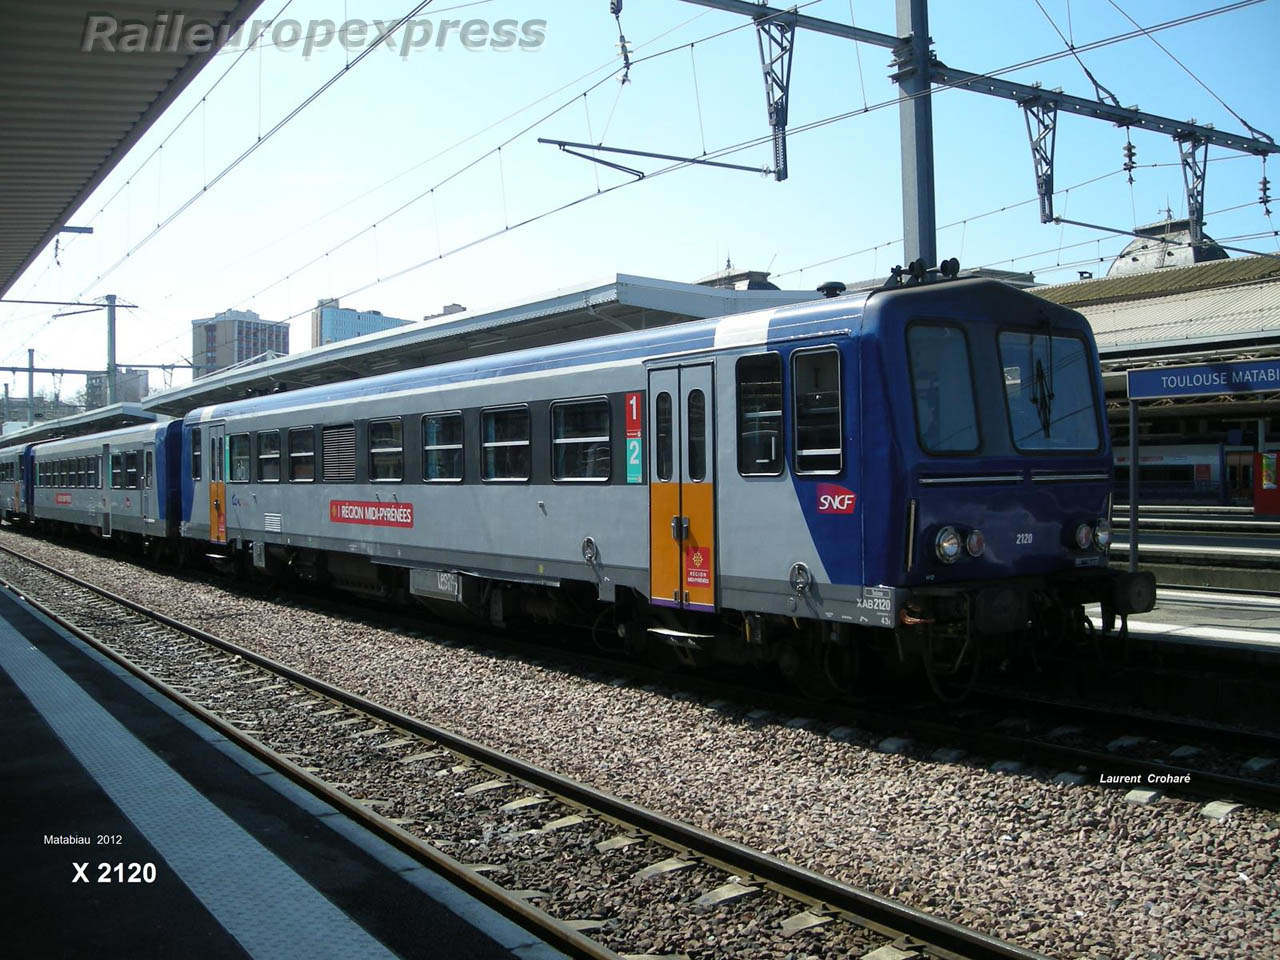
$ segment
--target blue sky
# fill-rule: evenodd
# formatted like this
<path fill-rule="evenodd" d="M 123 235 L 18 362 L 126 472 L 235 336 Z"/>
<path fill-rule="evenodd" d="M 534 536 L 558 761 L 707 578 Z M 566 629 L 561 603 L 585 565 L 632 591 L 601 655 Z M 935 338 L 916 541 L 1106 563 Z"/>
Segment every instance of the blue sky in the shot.
<path fill-rule="evenodd" d="M 304 60 L 299 48 L 252 51 L 209 93 L 237 52 L 220 54 L 71 220 L 96 233 L 63 240 L 58 265 L 46 250 L 9 296 L 69 300 L 115 293 L 141 308 L 120 313 L 119 362 L 184 363 L 190 352 L 190 321 L 234 306 L 291 323 L 294 351 L 309 344 L 308 310 L 319 297 L 344 296 L 343 305 L 417 319 L 454 300 L 472 308 L 522 301 L 624 272 L 692 282 L 724 266 L 771 270 L 784 288 L 879 276 L 902 261 L 898 108 L 881 108 L 790 137 L 790 180 L 695 166 L 629 185 L 515 229 L 504 228 L 632 179 L 536 143 L 538 136 L 692 155 L 765 136 L 768 131 L 755 32 L 738 17 L 675 0 L 626 0 L 621 21 L 636 58 L 677 49 L 636 64 L 625 87 L 609 76 L 617 67 L 617 29 L 604 0 L 571 3 L 438 0 L 421 15 L 433 19 L 546 20 L 545 43 L 535 51 L 467 50 L 454 43 L 399 55 L 378 48 L 221 181 L 206 191 L 202 186 L 345 64 L 350 55 L 335 43 Z M 1075 279 L 1078 268 L 1101 272 L 1127 239 L 1080 228 L 1040 224 L 1023 114 L 1012 101 L 948 90 L 933 97 L 938 211 L 940 257 L 957 256 L 963 265 L 1030 270 L 1047 283 Z M 1132 187 L 1120 169 L 1125 133 L 1109 124 L 1063 114 L 1058 129 L 1056 187 L 1095 181 L 1056 197 L 1059 215 L 1123 229 L 1186 211 L 1175 142 L 1134 130 L 1138 167 Z M 1079 45 L 1133 29 L 1111 0 L 1040 0 L 980 3 L 934 0 L 929 28 L 940 60 L 975 73 L 995 70 L 1065 48 L 1048 16 Z M 1280 137 L 1280 71 L 1274 53 L 1280 2 L 1268 2 L 1156 34 L 1163 44 L 1249 124 Z M 796 42 L 790 121 L 793 128 L 892 99 L 887 50 L 803 32 Z M 1084 63 L 1126 106 L 1244 134 L 1241 124 L 1150 40 L 1141 37 L 1083 54 Z M 43 366 L 102 367 L 106 327 L 99 313 L 51 320 L 53 309 L 0 305 L 5 365 L 25 363 L 28 346 Z M 1211 161 L 1206 192 L 1207 232 L 1243 247 L 1275 252 L 1280 246 L 1257 203 L 1261 161 L 1210 148 Z M 295 0 L 286 17 L 385 20 L 411 9 L 409 0 Z M 887 33 L 895 32 L 892 0 L 819 0 L 803 12 Z M 1067 57 L 1005 76 L 1090 97 L 1093 88 L 1076 61 Z M 1212 8 L 1215 3 L 1115 0 L 1138 23 L 1150 25 Z M 767 143 L 724 159 L 763 166 L 771 160 Z M 154 237 L 137 246 L 158 223 L 193 196 L 200 198 Z M 561 105 L 567 106 L 492 155 L 498 145 Z M 274 16 L 285 0 L 265 0 L 257 16 Z M 25 376 L 10 377 L 12 395 L 25 394 Z M 62 395 L 74 394 L 83 381 L 67 376 Z M 1268 171 L 1280 196 L 1280 159 Z M 637 159 L 634 165 L 653 172 L 662 162 Z M 499 233 L 443 259 L 438 254 Z"/>

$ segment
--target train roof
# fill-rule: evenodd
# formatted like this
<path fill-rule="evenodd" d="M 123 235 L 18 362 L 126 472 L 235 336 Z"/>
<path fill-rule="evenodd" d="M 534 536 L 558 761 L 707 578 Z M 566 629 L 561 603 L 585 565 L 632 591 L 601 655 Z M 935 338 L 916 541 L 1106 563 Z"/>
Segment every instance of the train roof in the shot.
<path fill-rule="evenodd" d="M 160 423 L 152 422 L 132 425 L 101 433 L 43 441 L 32 444 L 36 456 L 40 457 L 72 451 L 86 450 L 101 446 L 105 442 L 132 441 L 132 440 L 145 441 L 155 439 L 166 430 L 169 424 L 176 421 L 166 420 Z"/>
<path fill-rule="evenodd" d="M 553 368 L 569 368 L 692 353 L 722 347 L 762 345 L 769 340 L 833 331 L 832 320 L 846 330 L 860 318 L 869 294 L 858 294 L 636 331 L 444 363 L 194 409 L 184 418 L 189 422 L 289 408 L 311 399 L 331 403 L 394 391 L 422 384 L 446 384 L 529 374 Z"/>
<path fill-rule="evenodd" d="M 1080 329 L 1088 329 L 1084 319 L 1076 312 L 990 279 L 966 279 L 881 291 L 866 292 L 714 318 L 455 361 L 192 409 L 184 419 L 192 422 L 289 409 L 308 402 L 338 403 L 425 385 L 440 385 L 533 374 L 547 370 L 681 356 L 716 349 L 757 346 L 797 337 L 848 331 L 859 325 L 870 301 L 875 308 L 896 307 L 925 295 L 953 297 L 959 294 L 978 300 L 1021 301 L 1038 313 L 1074 318 Z"/>

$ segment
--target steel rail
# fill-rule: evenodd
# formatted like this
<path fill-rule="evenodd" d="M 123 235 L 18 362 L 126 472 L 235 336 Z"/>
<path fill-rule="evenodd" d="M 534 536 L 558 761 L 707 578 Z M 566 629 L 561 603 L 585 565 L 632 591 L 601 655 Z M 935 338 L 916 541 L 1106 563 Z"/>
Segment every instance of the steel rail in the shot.
<path fill-rule="evenodd" d="M 0 587 L 172 701 L 299 786 L 328 803 L 381 838 L 443 876 L 525 928 L 571 956 L 588 960 L 621 960 L 619 955 L 516 896 L 448 855 L 388 821 L 268 747 L 141 668 L 24 591 L 0 577 Z M 130 602 L 49 567 L 51 571 L 87 589 L 203 641 L 244 656 L 246 652 L 232 650 L 194 628 L 185 627 L 160 614 L 144 612 Z M 5 547 L 0 550 L 19 556 Z M 39 566 L 39 561 L 23 558 Z M 302 684 L 312 690 L 313 684 Z"/>
<path fill-rule="evenodd" d="M 673 846 L 685 848 L 722 866 L 822 904 L 886 935 L 899 934 L 928 945 L 940 956 L 978 960 L 1048 960 L 1043 955 L 779 859 L 565 777 L 425 721 L 416 719 L 293 669 L 270 658 L 113 593 L 0 544 L 0 551 L 166 626 L 241 657 L 296 684 L 395 727 L 436 742 L 485 765 L 624 824 L 634 826 Z M 421 847 L 442 870 L 462 870 L 458 877 L 489 899 L 504 894 L 501 887 L 474 875 L 452 859 L 396 828 L 392 834 L 376 815 L 360 809 L 361 820 L 416 853 Z M 280 768 L 304 786 L 326 799 L 343 797 L 288 761 L 280 760 Z M 261 745 L 236 732 L 236 739 L 270 762 Z M 600 946 L 570 929 L 582 949 Z M 521 917 L 529 917 L 533 907 L 512 904 Z M 593 957 L 614 957 L 613 952 L 580 954 Z M 190 702 L 174 690 L 178 702 Z"/>

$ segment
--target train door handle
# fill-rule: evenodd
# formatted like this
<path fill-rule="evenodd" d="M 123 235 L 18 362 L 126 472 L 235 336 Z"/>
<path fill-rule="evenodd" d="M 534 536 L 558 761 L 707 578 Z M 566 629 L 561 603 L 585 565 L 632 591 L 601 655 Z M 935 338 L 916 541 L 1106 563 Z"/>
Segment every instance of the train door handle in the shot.
<path fill-rule="evenodd" d="M 673 516 L 671 520 L 671 530 L 673 539 L 679 541 L 687 539 L 689 532 L 689 519 L 685 516 Z"/>

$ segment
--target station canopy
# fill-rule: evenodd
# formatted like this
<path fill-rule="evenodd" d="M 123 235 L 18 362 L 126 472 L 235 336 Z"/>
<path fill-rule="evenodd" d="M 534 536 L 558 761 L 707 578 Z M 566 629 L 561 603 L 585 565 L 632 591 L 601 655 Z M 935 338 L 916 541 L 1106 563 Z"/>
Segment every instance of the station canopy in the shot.
<path fill-rule="evenodd" d="M 170 419 L 145 410 L 136 402 L 124 402 L 88 411 L 84 413 L 43 422 L 5 435 L 0 439 L 0 448 L 33 442 L 39 442 L 66 437 L 71 437 L 107 431 L 150 422 L 161 422 Z"/>
<path fill-rule="evenodd" d="M 1280 256 L 1251 256 L 1160 268 L 1143 273 L 1116 275 L 1036 288 L 1033 293 L 1083 313 L 1094 331 L 1102 364 L 1104 389 L 1113 414 L 1124 406 L 1127 370 L 1185 364 L 1273 358 L 1280 355 Z M 1248 416 L 1274 412 L 1275 396 L 1222 396 L 1161 401 L 1157 406 L 1172 416 L 1194 406 L 1196 413 Z"/>
<path fill-rule="evenodd" d="M 326 345 L 296 354 L 215 372 L 186 385 L 147 397 L 142 404 L 149 411 L 180 417 L 193 408 L 255 396 L 464 359 L 793 304 L 822 297 L 813 290 L 736 289 L 618 274 L 608 282 L 572 289 L 518 305 L 450 315 Z"/>
<path fill-rule="evenodd" d="M 123 19 L 152 25 L 174 7 L 149 3 L 107 4 L 77 0 L 6 0 L 0 7 L 0 129 L 0 294 L 4 295 L 161 114 L 187 86 L 215 53 L 82 51 L 88 15 L 111 12 Z M 187 23 L 237 26 L 251 16 L 262 0 L 196 0 L 195 5 L 181 7 Z"/>

